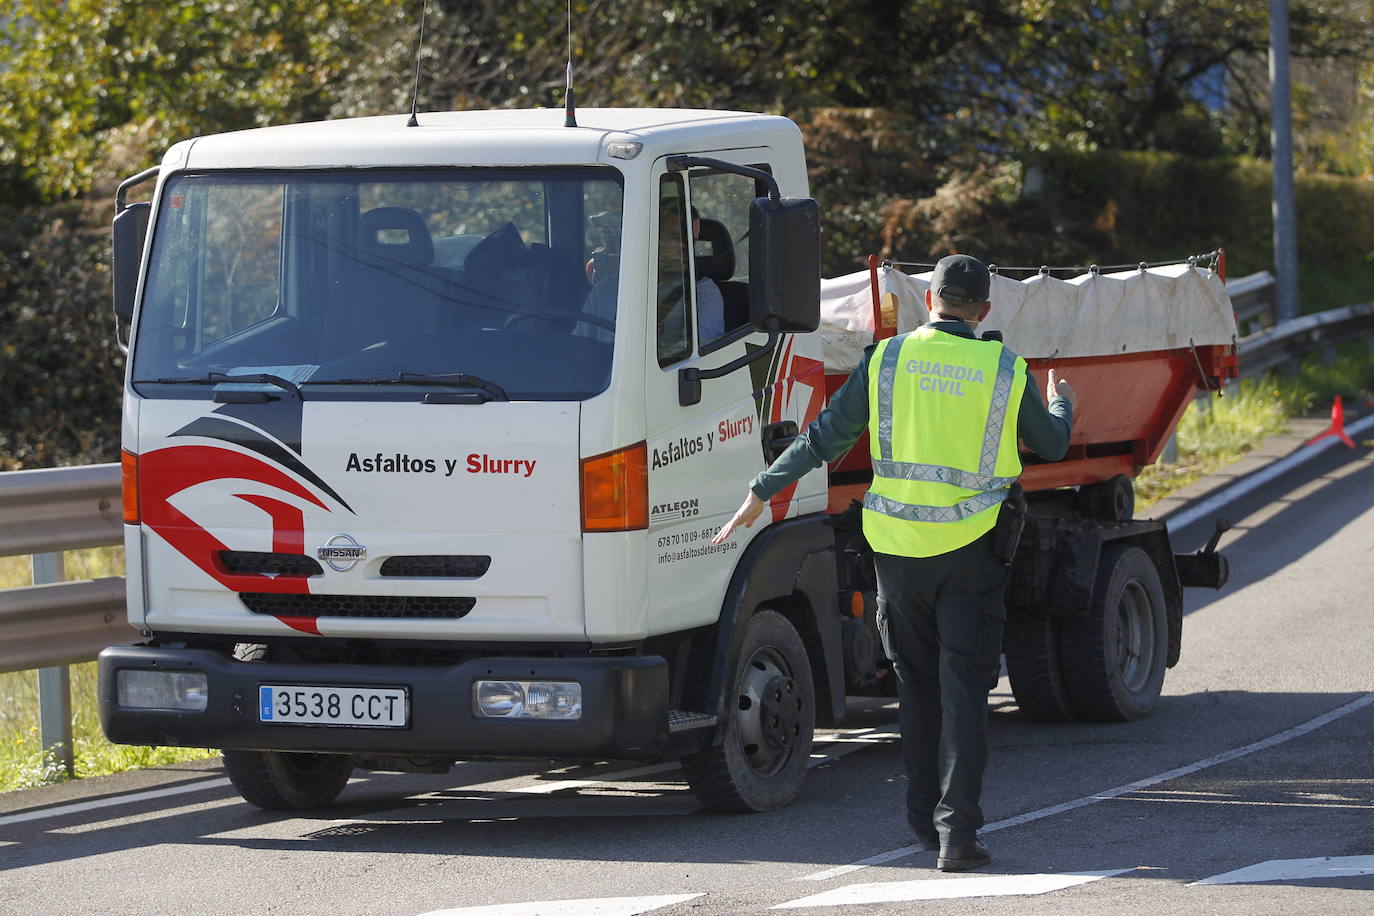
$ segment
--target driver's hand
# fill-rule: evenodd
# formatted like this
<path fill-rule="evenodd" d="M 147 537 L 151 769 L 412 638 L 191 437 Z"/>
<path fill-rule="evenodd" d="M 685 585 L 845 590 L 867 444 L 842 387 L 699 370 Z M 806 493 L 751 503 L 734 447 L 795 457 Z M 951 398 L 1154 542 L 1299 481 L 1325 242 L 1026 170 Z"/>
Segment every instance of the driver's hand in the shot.
<path fill-rule="evenodd" d="M 718 545 L 725 541 L 738 526 L 749 527 L 758 519 L 766 504 L 761 500 L 750 490 L 745 500 L 734 515 L 720 530 L 712 540 L 712 544 Z"/>

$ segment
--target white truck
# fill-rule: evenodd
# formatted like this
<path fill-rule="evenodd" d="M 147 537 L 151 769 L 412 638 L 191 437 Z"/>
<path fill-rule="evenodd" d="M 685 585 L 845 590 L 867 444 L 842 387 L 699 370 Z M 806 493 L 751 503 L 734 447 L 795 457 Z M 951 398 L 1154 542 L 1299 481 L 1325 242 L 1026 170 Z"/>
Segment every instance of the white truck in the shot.
<path fill-rule="evenodd" d="M 711 545 L 748 483 L 820 410 L 827 396 L 819 324 L 819 224 L 797 127 L 786 118 L 717 111 L 589 109 L 570 128 L 557 110 L 436 113 L 277 127 L 186 140 L 119 188 L 113 234 L 115 310 L 129 354 L 122 428 L 129 618 L 142 640 L 100 654 L 102 727 L 113 742 L 222 748 L 229 777 L 248 802 L 273 809 L 329 804 L 356 768 L 442 772 L 460 758 L 680 759 L 689 784 L 706 806 L 736 811 L 786 805 L 801 788 L 816 722 L 843 718 L 846 693 L 886 688 L 875 648 L 871 581 L 852 531 L 827 510 L 834 487 L 818 470 L 772 501 L 770 521 Z M 1152 640 L 1177 609 L 1145 606 Z M 130 188 L 154 178 L 151 203 L 128 203 Z"/>

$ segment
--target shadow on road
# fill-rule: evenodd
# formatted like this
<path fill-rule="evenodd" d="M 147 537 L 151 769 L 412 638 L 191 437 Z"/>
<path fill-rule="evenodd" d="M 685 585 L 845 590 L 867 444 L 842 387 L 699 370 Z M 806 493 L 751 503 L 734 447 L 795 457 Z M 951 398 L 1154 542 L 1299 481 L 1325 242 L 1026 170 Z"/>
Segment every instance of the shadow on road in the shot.
<path fill-rule="evenodd" d="M 1215 515 L 1247 527 L 1223 536 L 1220 549 L 1231 565 L 1231 579 L 1222 590 L 1188 589 L 1185 613 L 1192 613 L 1280 571 L 1322 545 L 1362 515 L 1374 508 L 1374 464 L 1369 449 L 1336 447 L 1217 511 Z M 1175 552 L 1191 551 L 1204 544 L 1214 531 L 1212 517 L 1170 532 Z M 1251 523 L 1247 520 L 1271 506 L 1281 507 L 1263 520 Z"/>

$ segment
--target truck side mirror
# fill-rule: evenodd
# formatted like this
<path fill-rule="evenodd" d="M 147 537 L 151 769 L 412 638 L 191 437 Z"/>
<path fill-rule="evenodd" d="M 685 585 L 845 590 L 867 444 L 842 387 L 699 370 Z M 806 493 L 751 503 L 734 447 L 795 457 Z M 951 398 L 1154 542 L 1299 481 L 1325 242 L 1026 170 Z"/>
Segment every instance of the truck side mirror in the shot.
<path fill-rule="evenodd" d="M 121 347 L 127 350 L 129 330 L 132 321 L 139 272 L 151 209 L 151 203 L 141 202 L 128 205 L 114 216 L 112 228 L 112 271 L 113 305 L 116 318 L 117 337 Z"/>
<path fill-rule="evenodd" d="M 751 325 L 758 331 L 769 331 L 770 320 L 776 319 L 778 332 L 814 332 L 820 324 L 820 229 L 818 204 L 814 199 L 759 197 L 750 206 L 749 288 Z"/>

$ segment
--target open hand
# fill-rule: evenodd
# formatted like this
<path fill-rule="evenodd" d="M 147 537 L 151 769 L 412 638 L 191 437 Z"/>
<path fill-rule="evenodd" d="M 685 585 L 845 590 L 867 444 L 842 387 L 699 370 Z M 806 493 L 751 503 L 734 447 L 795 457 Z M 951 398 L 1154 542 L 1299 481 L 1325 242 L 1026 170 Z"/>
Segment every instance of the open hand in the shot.
<path fill-rule="evenodd" d="M 738 526 L 749 527 L 754 523 L 762 512 L 765 505 L 751 490 L 740 507 L 734 515 L 720 530 L 712 540 L 712 544 L 718 545 L 725 541 Z"/>

